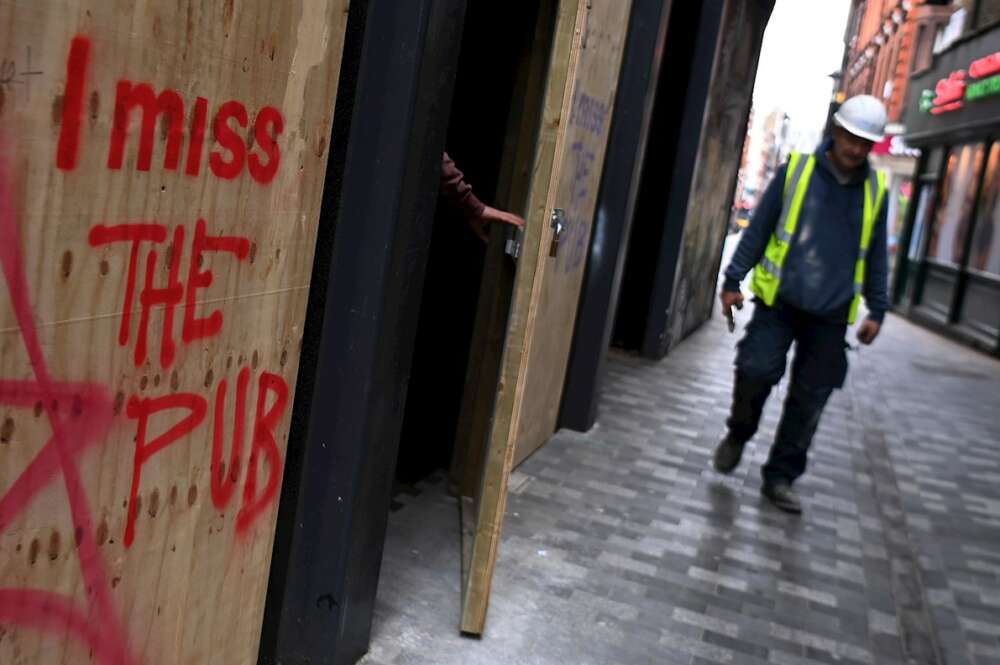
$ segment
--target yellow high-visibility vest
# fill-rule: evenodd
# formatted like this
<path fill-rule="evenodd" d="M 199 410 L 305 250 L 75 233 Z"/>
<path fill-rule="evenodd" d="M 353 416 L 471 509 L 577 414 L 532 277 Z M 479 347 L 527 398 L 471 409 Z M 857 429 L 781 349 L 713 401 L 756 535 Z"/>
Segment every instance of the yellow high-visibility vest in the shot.
<path fill-rule="evenodd" d="M 815 154 L 804 158 L 801 153 L 792 153 L 786 171 L 781 216 L 769 241 L 762 258 L 754 269 L 751 284 L 751 291 L 768 306 L 773 306 L 780 286 L 782 269 L 794 238 L 803 204 L 816 161 Z M 860 304 L 866 276 L 866 259 L 878 214 L 886 194 L 885 175 L 872 168 L 865 183 L 863 221 L 858 258 L 856 262 L 854 282 L 854 294 L 849 313 L 849 324 L 855 322 Z"/>

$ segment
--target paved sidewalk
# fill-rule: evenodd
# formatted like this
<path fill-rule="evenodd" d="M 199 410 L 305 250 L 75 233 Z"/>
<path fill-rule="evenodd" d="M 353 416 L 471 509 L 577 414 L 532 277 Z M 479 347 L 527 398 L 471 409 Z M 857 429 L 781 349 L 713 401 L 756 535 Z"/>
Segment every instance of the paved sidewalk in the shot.
<path fill-rule="evenodd" d="M 851 383 L 832 400 L 815 441 L 810 472 L 798 485 L 807 510 L 800 519 L 777 512 L 759 496 L 759 471 L 780 412 L 780 393 L 772 396 L 761 431 L 734 475 L 722 478 L 708 464 L 728 409 L 734 337 L 717 317 L 658 364 L 614 353 L 597 428 L 585 435 L 562 432 L 514 474 L 486 634 L 480 641 L 457 636 L 460 592 L 457 513 L 440 480 L 426 483 L 417 496 L 404 496 L 392 515 L 368 665 L 588 664 L 895 665 L 905 663 L 1000 665 L 1000 363 L 891 316 L 877 345 L 852 355 Z"/>

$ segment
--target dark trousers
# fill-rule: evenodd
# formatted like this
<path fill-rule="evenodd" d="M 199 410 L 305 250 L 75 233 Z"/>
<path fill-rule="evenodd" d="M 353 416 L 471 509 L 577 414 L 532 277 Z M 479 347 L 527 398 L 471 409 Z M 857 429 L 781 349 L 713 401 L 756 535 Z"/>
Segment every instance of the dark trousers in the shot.
<path fill-rule="evenodd" d="M 738 344 L 732 412 L 727 423 L 731 440 L 744 445 L 756 433 L 764 406 L 773 386 L 779 382 L 785 371 L 787 355 L 792 343 L 796 344 L 791 376 L 784 408 L 768 460 L 762 470 L 765 483 L 786 482 L 791 483 L 805 472 L 807 460 L 807 454 L 824 408 L 833 390 L 842 387 L 847 373 L 846 341 L 846 324 L 823 319 L 780 303 L 771 308 L 756 300 L 754 313 L 743 338 Z"/>

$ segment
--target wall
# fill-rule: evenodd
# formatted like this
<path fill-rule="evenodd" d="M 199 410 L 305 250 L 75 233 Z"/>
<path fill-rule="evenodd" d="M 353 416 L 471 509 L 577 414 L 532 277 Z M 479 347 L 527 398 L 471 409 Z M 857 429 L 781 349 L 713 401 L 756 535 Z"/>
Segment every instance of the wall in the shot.
<path fill-rule="evenodd" d="M 771 0 L 728 0 L 725 5 L 721 33 L 709 93 L 709 98 L 688 205 L 681 253 L 677 264 L 667 332 L 667 348 L 672 347 L 710 317 L 716 298 L 717 278 L 739 164 L 733 147 L 741 144 L 745 135 L 757 65 L 765 27 L 773 7 Z"/>
<path fill-rule="evenodd" d="M 285 452 L 344 29 L 346 0 L 218 2 L 214 0 L 68 0 L 0 4 L 0 257 L 4 284 L 0 295 L 0 663 L 15 665 L 95 662 L 103 665 L 191 663 L 235 664 L 255 661 Z"/>

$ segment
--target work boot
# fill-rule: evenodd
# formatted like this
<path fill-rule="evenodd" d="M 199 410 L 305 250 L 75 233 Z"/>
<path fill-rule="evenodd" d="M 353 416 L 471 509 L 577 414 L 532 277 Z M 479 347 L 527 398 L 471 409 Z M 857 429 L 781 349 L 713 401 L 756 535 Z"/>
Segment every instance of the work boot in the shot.
<path fill-rule="evenodd" d="M 774 483 L 764 483 L 761 490 L 763 495 L 774 505 L 781 510 L 793 514 L 802 514 L 802 506 L 800 500 L 788 482 L 778 482 Z"/>
<path fill-rule="evenodd" d="M 739 463 L 743 454 L 744 444 L 736 442 L 731 436 L 727 434 L 717 447 L 714 456 L 714 468 L 721 473 L 727 474 L 733 471 Z"/>

